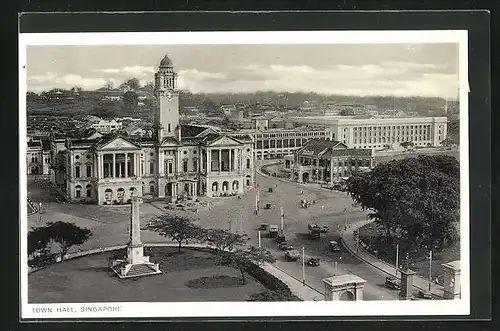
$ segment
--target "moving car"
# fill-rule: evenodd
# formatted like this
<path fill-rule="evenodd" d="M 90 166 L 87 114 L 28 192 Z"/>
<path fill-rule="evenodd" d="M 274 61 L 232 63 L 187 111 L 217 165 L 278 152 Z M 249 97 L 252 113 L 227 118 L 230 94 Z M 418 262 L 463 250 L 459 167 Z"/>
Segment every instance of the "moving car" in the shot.
<path fill-rule="evenodd" d="M 320 236 L 321 230 L 318 224 L 310 224 L 312 223 L 308 224 L 308 234 L 311 239 L 320 239 Z"/>
<path fill-rule="evenodd" d="M 337 241 L 330 241 L 329 244 L 332 251 L 340 251 L 339 245 Z"/>
<path fill-rule="evenodd" d="M 400 290 L 400 282 L 398 279 L 390 277 L 386 277 L 385 285 L 389 288 L 395 290 Z"/>
<path fill-rule="evenodd" d="M 270 225 L 269 228 L 269 233 L 270 237 L 277 237 L 278 235 L 279 229 L 278 225 Z"/>
<path fill-rule="evenodd" d="M 320 265 L 320 261 L 319 258 L 312 258 L 312 257 L 307 260 L 307 265 L 310 266 L 318 266 Z"/>
<path fill-rule="evenodd" d="M 275 240 L 276 240 L 277 243 L 285 242 L 286 240 L 286 239 L 285 235 L 281 234 L 279 235 L 277 235 Z"/>
<path fill-rule="evenodd" d="M 285 252 L 285 256 L 288 261 L 295 261 L 299 259 L 300 257 L 300 253 L 296 250 L 288 250 Z"/>

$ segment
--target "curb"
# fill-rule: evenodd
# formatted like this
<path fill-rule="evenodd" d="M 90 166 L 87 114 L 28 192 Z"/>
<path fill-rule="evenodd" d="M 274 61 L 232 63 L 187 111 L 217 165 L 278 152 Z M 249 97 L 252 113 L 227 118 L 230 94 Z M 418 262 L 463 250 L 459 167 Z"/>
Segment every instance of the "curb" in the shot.
<path fill-rule="evenodd" d="M 396 276 L 393 274 L 373 264 L 372 263 L 355 252 L 355 250 L 350 247 L 341 236 L 340 240 L 345 249 L 353 256 L 360 260 L 361 261 L 382 272 L 392 277 L 396 278 L 400 280 L 401 278 L 400 276 Z M 378 262 L 382 263 L 388 266 L 390 266 L 388 263 L 377 258 L 368 252 L 362 247 L 358 248 L 363 251 L 367 254 L 374 257 L 374 258 L 378 260 Z M 418 286 L 413 284 L 412 286 L 416 289 L 424 292 L 428 292 L 428 290 L 423 289 Z M 439 299 L 443 299 L 442 297 L 437 294 L 431 292 L 430 294 L 434 297 Z M 435 287 L 440 290 L 443 288 L 435 286 Z M 365 223 L 363 226 L 366 225 Z M 393 269 L 394 267 L 391 266 Z M 420 276 L 417 277 L 421 278 Z"/>

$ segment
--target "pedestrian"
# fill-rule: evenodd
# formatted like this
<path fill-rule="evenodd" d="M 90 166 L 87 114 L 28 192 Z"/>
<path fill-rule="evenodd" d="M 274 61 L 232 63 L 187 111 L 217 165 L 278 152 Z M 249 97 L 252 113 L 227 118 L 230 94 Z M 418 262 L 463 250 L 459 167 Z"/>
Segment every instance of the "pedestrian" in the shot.
<path fill-rule="evenodd" d="M 276 189 L 278 186 L 277 182 L 275 185 Z"/>
<path fill-rule="evenodd" d="M 322 204 L 321 209 L 324 210 L 324 205 L 323 206 Z"/>

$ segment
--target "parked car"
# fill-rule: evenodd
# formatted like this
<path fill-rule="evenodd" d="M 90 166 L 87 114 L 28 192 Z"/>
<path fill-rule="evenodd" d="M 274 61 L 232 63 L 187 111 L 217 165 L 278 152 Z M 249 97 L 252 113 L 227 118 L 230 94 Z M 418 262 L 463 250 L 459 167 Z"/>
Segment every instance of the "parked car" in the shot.
<path fill-rule="evenodd" d="M 337 241 L 330 241 L 329 244 L 332 251 L 340 251 L 339 245 Z"/>
<path fill-rule="evenodd" d="M 285 235 L 281 234 L 279 235 L 277 235 L 275 240 L 276 240 L 277 243 L 285 242 L 286 240 L 286 239 Z"/>
<path fill-rule="evenodd" d="M 385 285 L 389 288 L 395 290 L 400 290 L 400 282 L 398 279 L 390 277 L 386 277 Z"/>
<path fill-rule="evenodd" d="M 286 251 L 291 250 L 295 249 L 293 247 L 293 246 L 288 245 L 286 242 L 286 241 L 279 243 L 279 249 Z"/>
<path fill-rule="evenodd" d="M 299 259 L 300 257 L 300 253 L 296 250 L 288 250 L 285 252 L 285 256 L 288 261 L 295 261 Z"/>
<path fill-rule="evenodd" d="M 319 231 L 322 233 L 327 233 L 329 230 L 329 226 L 327 225 L 323 225 L 322 229 Z"/>
<path fill-rule="evenodd" d="M 272 237 L 277 237 L 278 235 L 279 229 L 278 225 L 270 225 L 269 228 L 269 236 Z"/>
<path fill-rule="evenodd" d="M 312 258 L 312 257 L 307 260 L 307 265 L 310 266 L 318 266 L 320 265 L 320 261 L 319 258 Z"/>

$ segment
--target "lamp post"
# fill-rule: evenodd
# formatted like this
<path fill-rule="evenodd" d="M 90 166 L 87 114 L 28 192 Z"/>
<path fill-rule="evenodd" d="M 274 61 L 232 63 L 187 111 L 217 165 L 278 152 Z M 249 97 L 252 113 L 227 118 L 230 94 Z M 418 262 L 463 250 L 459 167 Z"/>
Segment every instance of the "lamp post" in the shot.
<path fill-rule="evenodd" d="M 259 229 L 258 234 L 258 246 L 260 249 L 261 245 L 261 232 Z"/>
<path fill-rule="evenodd" d="M 303 285 L 304 287 L 306 283 L 305 280 L 305 250 L 303 246 L 302 248 L 302 273 Z"/>
<path fill-rule="evenodd" d="M 283 207 L 280 207 L 280 212 L 281 228 L 281 233 L 283 236 L 284 230 L 284 216 Z"/>

